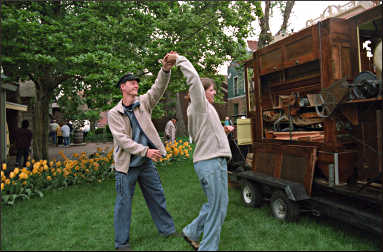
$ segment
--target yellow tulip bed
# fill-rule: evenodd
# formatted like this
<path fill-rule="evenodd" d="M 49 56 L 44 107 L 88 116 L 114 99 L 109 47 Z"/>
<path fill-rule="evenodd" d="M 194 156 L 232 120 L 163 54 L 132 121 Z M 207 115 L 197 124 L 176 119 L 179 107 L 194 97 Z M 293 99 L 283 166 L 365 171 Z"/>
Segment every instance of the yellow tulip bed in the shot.
<path fill-rule="evenodd" d="M 192 151 L 192 146 L 187 141 L 183 141 L 182 139 L 177 140 L 173 143 L 169 141 L 165 141 L 165 146 L 167 153 L 166 157 L 160 159 L 160 160 L 156 165 L 160 167 L 164 167 L 168 165 L 171 162 L 190 159 Z"/>
<path fill-rule="evenodd" d="M 13 205 L 17 198 L 29 199 L 33 195 L 43 196 L 42 190 L 54 188 L 66 187 L 73 184 L 89 183 L 94 182 L 100 182 L 107 178 L 113 177 L 114 174 L 111 168 L 113 161 L 112 155 L 114 150 L 108 152 L 98 148 L 96 153 L 89 156 L 84 152 L 80 154 L 76 153 L 73 154 L 73 159 L 69 159 L 62 151 L 58 153 L 63 157 L 63 161 L 29 160 L 24 168 L 16 168 L 10 172 L 8 177 L 4 174 L 7 168 L 7 164 L 2 164 L 1 181 L 2 203 Z"/>
<path fill-rule="evenodd" d="M 7 168 L 7 164 L 2 164 L 1 179 L 1 191 L 2 203 L 13 205 L 17 198 L 30 199 L 31 196 L 36 195 L 43 197 L 43 190 L 48 190 L 54 188 L 62 188 L 74 184 L 101 182 L 107 178 L 113 178 L 115 172 L 112 168 L 113 160 L 113 150 L 108 151 L 98 148 L 96 153 L 89 156 L 84 152 L 80 154 L 74 153 L 72 159 L 69 159 L 63 152 L 59 152 L 64 161 L 30 160 L 26 163 L 26 167 L 20 168 L 16 168 L 10 172 L 8 178 L 5 173 Z M 191 155 L 192 149 L 191 145 L 186 141 L 178 140 L 173 143 L 169 142 L 165 142 L 167 153 L 168 155 L 155 164 L 159 167 L 166 167 L 172 162 L 189 159 Z"/>

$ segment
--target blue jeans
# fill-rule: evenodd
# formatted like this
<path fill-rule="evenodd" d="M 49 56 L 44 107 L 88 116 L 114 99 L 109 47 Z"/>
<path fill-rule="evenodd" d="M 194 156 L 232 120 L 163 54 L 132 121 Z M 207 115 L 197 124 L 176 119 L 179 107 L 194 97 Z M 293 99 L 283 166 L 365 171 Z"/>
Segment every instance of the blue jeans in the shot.
<path fill-rule="evenodd" d="M 207 197 L 208 203 L 203 204 L 198 216 L 188 225 L 183 230 L 184 234 L 194 241 L 199 241 L 202 233 L 203 235 L 199 250 L 204 251 L 212 250 L 214 251 L 218 250 L 220 238 L 221 227 L 226 216 L 228 201 L 228 189 L 227 166 L 226 158 L 214 158 L 207 160 L 199 161 L 194 164 L 194 167 L 199 179 L 204 192 Z"/>
<path fill-rule="evenodd" d="M 64 137 L 63 136 L 64 146 L 69 146 L 70 144 L 70 137 Z"/>
<path fill-rule="evenodd" d="M 50 132 L 49 134 L 51 138 L 53 144 L 57 144 L 57 133 L 55 132 Z"/>
<path fill-rule="evenodd" d="M 115 242 L 115 249 L 129 244 L 132 207 L 132 203 L 136 182 L 138 181 L 142 192 L 145 199 L 153 220 L 160 234 L 166 236 L 175 232 L 175 226 L 172 218 L 166 209 L 166 202 L 163 189 L 158 172 L 151 160 L 145 161 L 145 163 L 138 167 L 133 167 L 129 168 L 128 174 L 116 172 L 115 176 L 116 180 L 115 184 L 117 193 L 114 212 Z"/>

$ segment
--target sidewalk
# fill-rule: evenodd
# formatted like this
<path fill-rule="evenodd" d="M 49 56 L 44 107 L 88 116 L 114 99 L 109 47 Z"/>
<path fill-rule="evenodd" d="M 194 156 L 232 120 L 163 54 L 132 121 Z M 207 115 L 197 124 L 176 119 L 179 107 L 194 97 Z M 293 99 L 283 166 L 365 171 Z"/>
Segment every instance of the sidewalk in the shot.
<path fill-rule="evenodd" d="M 74 153 L 82 154 L 81 153 L 85 151 L 88 155 L 97 152 L 97 148 L 101 148 L 104 151 L 107 147 L 109 152 L 113 147 L 113 142 L 104 142 L 106 143 L 101 142 L 97 143 L 90 142 L 82 145 L 70 145 L 70 147 L 66 148 L 62 146 L 60 146 L 56 147 L 56 146 L 52 144 L 48 144 L 48 154 L 49 160 L 53 160 L 54 159 L 59 160 L 63 160 L 62 156 L 58 154 L 61 150 L 69 159 L 71 159 Z M 8 167 L 12 167 L 13 168 L 15 167 L 16 159 L 16 155 L 12 156 L 10 156 L 7 163 Z"/>
<path fill-rule="evenodd" d="M 70 147 L 66 148 L 65 149 L 62 145 L 57 147 L 52 144 L 48 144 L 48 156 L 50 160 L 56 159 L 57 160 L 63 160 L 63 159 L 59 153 L 61 150 L 70 160 L 75 152 L 76 153 L 80 154 L 85 151 L 88 155 L 97 152 L 97 148 L 101 148 L 104 151 L 107 147 L 109 152 L 113 147 L 113 142 L 104 142 L 106 143 L 100 142 L 96 143 L 92 142 L 90 142 L 83 145 L 70 145 Z"/>

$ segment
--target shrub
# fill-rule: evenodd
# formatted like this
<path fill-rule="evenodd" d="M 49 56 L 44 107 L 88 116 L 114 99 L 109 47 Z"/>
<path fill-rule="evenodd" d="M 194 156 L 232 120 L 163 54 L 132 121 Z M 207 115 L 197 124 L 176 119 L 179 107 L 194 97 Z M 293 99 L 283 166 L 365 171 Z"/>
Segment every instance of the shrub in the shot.
<path fill-rule="evenodd" d="M 96 135 L 101 134 L 105 133 L 104 132 L 104 128 L 96 128 L 94 132 Z"/>

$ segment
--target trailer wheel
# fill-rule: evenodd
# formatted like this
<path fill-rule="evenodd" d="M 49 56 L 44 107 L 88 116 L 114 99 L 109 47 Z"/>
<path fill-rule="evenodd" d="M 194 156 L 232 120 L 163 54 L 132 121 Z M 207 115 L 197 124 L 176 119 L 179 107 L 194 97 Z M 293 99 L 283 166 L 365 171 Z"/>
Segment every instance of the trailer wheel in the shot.
<path fill-rule="evenodd" d="M 260 207 L 262 204 L 263 197 L 261 191 L 258 186 L 253 183 L 249 181 L 245 180 L 241 185 L 241 196 L 242 200 L 246 206 L 251 207 Z"/>
<path fill-rule="evenodd" d="M 300 211 L 299 209 L 299 205 L 295 202 L 292 201 L 288 199 L 283 191 L 278 190 L 273 193 L 270 202 L 272 213 L 273 216 L 278 219 L 281 220 L 290 222 L 295 221 L 298 219 Z"/>

